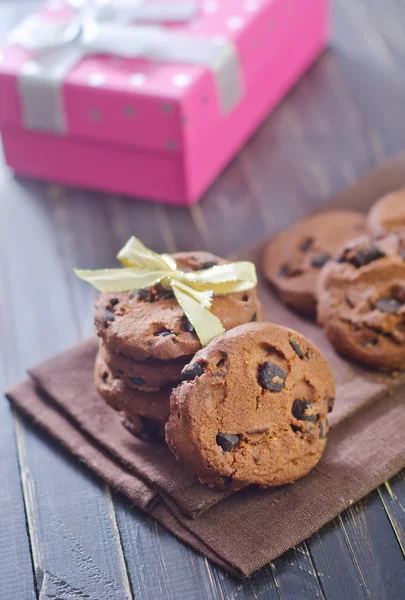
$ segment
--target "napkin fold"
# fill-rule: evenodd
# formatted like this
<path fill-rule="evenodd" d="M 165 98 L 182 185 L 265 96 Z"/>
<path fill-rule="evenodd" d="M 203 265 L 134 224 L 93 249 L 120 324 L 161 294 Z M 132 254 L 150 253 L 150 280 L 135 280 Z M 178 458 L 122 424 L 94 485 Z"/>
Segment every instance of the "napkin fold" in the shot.
<path fill-rule="evenodd" d="M 313 323 L 293 314 L 276 298 L 267 284 L 260 278 L 259 291 L 266 319 L 297 329 L 312 340 L 324 352 L 330 363 L 336 380 L 337 392 L 336 406 L 330 420 L 332 428 L 325 454 L 318 466 L 307 476 L 294 484 L 275 489 L 265 490 L 250 486 L 236 493 L 213 490 L 202 484 L 173 456 L 167 447 L 138 440 L 122 427 L 120 417 L 98 396 L 93 384 L 93 371 L 98 340 L 90 339 L 30 370 L 28 379 L 12 388 L 6 395 L 13 405 L 54 438 L 118 492 L 125 494 L 131 502 L 155 518 L 182 540 L 230 572 L 240 577 L 248 576 L 315 532 L 334 517 L 405 467 L 405 394 L 400 392 L 405 384 L 405 374 L 383 375 L 363 369 L 337 356 L 319 328 Z M 399 159 L 387 165 L 338 197 L 338 206 L 367 209 L 380 194 L 405 184 L 405 160 Z M 260 246 L 238 254 L 238 259 L 260 261 Z"/>

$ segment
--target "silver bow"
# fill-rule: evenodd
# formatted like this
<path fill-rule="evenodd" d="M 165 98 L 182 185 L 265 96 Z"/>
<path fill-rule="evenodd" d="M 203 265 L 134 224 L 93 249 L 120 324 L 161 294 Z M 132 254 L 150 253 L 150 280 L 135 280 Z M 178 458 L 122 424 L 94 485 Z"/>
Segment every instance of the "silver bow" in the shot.
<path fill-rule="evenodd" d="M 145 58 L 159 62 L 199 65 L 210 69 L 214 76 L 217 88 L 220 108 L 226 114 L 240 102 L 243 92 L 241 70 L 238 53 L 234 44 L 224 38 L 202 36 L 194 37 L 189 34 L 176 32 L 155 24 L 163 22 L 187 22 L 196 15 L 196 2 L 190 1 L 156 4 L 148 4 L 148 0 L 71 0 L 67 3 L 73 10 L 73 17 L 67 22 L 58 22 L 35 16 L 26 19 L 10 36 L 10 41 L 21 45 L 33 54 L 31 59 L 24 64 L 18 82 L 22 113 L 23 126 L 28 129 L 64 134 L 67 132 L 67 120 L 62 91 L 62 85 L 69 71 L 85 56 L 102 53 L 125 58 Z M 143 24 L 132 24 L 140 20 Z"/>

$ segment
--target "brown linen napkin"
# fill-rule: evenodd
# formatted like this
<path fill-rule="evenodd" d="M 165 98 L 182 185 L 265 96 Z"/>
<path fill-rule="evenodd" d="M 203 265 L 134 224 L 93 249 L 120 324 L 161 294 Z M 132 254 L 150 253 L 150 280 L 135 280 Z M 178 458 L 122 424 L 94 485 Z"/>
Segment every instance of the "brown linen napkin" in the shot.
<path fill-rule="evenodd" d="M 304 479 L 292 485 L 273 490 L 262 490 L 251 486 L 233 495 L 213 490 L 201 484 L 175 459 L 164 445 L 152 445 L 136 439 L 121 426 L 119 418 L 96 394 L 93 383 L 93 367 L 97 344 L 94 338 L 31 370 L 29 380 L 14 387 L 8 394 L 10 401 L 90 467 L 114 489 L 123 493 L 136 505 L 156 518 L 177 536 L 229 571 L 240 576 L 249 575 L 313 533 L 351 504 L 361 498 L 405 466 L 405 397 L 394 397 L 393 390 L 405 382 L 405 375 L 394 377 L 373 373 L 349 363 L 336 355 L 317 326 L 293 314 L 280 303 L 265 282 L 260 280 L 259 291 L 267 319 L 299 330 L 318 345 L 330 361 L 337 384 L 337 406 L 331 417 L 332 430 L 325 455 L 315 470 Z M 368 208 L 380 194 L 405 183 L 405 160 L 400 159 L 379 170 L 340 196 L 339 206 Z M 238 254 L 239 258 L 259 259 L 260 247 Z"/>

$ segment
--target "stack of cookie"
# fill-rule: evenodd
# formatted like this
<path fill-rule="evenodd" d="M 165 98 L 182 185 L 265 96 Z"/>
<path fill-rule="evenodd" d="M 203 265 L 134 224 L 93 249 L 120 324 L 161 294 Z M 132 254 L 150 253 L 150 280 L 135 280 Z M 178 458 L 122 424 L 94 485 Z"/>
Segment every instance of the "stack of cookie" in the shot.
<path fill-rule="evenodd" d="M 405 370 L 405 232 L 388 234 L 374 239 L 368 237 L 358 238 L 346 244 L 338 255 L 336 260 L 329 263 L 322 272 L 318 284 L 318 321 L 323 327 L 326 335 L 336 349 L 342 354 L 367 366 L 381 370 Z"/>
<path fill-rule="evenodd" d="M 266 245 L 263 258 L 263 269 L 266 276 L 276 289 L 284 302 L 297 311 L 309 316 L 316 315 L 332 345 L 344 356 L 370 367 L 383 370 L 405 370 L 405 189 L 391 193 L 378 200 L 367 215 L 353 211 L 328 211 L 320 213 L 296 224 L 280 234 Z"/>
<path fill-rule="evenodd" d="M 137 436 L 149 441 L 164 439 L 164 427 L 170 415 L 170 395 L 172 390 L 182 379 L 182 371 L 201 347 L 198 337 L 172 292 L 157 286 L 151 289 L 120 293 L 103 293 L 98 297 L 95 307 L 95 322 L 98 336 L 102 339 L 96 362 L 95 381 L 98 392 L 114 409 L 122 413 L 126 427 Z M 244 323 L 261 320 L 261 307 L 256 294 L 256 288 L 250 291 L 214 296 L 211 312 L 219 318 L 226 331 Z M 228 262 L 207 252 L 173 254 L 180 270 L 187 271 L 198 271 Z"/>

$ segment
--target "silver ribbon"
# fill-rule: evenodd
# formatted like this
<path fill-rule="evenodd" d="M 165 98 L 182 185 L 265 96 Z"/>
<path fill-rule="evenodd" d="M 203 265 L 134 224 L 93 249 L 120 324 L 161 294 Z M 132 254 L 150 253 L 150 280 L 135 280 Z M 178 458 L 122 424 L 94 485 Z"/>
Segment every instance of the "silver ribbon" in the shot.
<path fill-rule="evenodd" d="M 63 83 L 70 70 L 85 56 L 101 53 L 126 58 L 145 58 L 159 62 L 199 65 L 210 69 L 215 78 L 221 111 L 228 114 L 240 101 L 243 94 L 242 74 L 237 49 L 233 43 L 224 38 L 198 37 L 173 31 L 152 23 L 189 21 L 197 13 L 194 1 L 189 1 L 160 4 L 148 4 L 148 0 L 69 0 L 68 5 L 74 10 L 73 17 L 67 22 L 61 23 L 34 16 L 27 19 L 11 34 L 10 41 L 21 45 L 32 53 L 32 58 L 24 64 L 18 80 L 23 125 L 26 129 L 66 134 L 68 129 L 62 89 Z M 141 20 L 142 24 L 131 24 Z"/>

